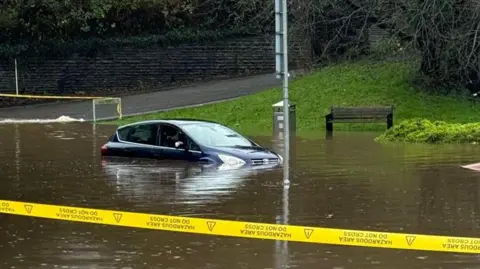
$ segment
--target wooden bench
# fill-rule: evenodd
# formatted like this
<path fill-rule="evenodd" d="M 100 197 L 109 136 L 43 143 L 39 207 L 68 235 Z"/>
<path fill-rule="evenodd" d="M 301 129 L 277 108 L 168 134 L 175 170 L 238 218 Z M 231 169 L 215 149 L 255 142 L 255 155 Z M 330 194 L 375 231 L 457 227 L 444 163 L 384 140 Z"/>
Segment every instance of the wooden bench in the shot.
<path fill-rule="evenodd" d="M 393 112 L 394 106 L 364 107 L 340 107 L 332 106 L 329 114 L 325 115 L 326 124 L 326 128 L 327 132 L 333 132 L 333 123 L 336 122 L 342 123 L 369 122 L 375 122 L 386 121 L 388 130 L 393 126 Z"/>

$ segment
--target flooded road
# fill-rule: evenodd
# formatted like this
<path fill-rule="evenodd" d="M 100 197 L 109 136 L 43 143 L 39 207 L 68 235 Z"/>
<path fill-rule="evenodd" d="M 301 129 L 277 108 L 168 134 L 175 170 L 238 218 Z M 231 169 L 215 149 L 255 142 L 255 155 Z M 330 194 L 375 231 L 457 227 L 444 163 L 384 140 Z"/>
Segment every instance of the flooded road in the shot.
<path fill-rule="evenodd" d="M 286 222 L 290 224 L 381 231 L 478 237 L 480 220 L 480 173 L 463 169 L 459 166 L 480 161 L 480 147 L 473 145 L 430 146 L 426 145 L 381 145 L 372 141 L 376 134 L 335 132 L 333 140 L 325 140 L 321 132 L 316 139 L 297 139 L 292 142 L 291 188 L 285 192 L 282 186 L 282 170 L 209 172 L 200 167 L 183 163 L 162 163 L 151 161 L 120 162 L 115 160 L 101 160 L 99 149 L 116 127 L 72 123 L 67 124 L 44 124 L 0 125 L 0 172 L 0 199 L 25 201 L 128 211 L 274 223 Z M 0 268 L 162 268 L 197 269 L 278 268 L 356 268 L 478 268 L 480 256 L 447 253 L 352 247 L 233 238 L 135 229 L 32 218 L 10 215 L 0 215 Z M 269 138 L 254 138 L 261 144 L 274 149 L 279 149 Z"/>

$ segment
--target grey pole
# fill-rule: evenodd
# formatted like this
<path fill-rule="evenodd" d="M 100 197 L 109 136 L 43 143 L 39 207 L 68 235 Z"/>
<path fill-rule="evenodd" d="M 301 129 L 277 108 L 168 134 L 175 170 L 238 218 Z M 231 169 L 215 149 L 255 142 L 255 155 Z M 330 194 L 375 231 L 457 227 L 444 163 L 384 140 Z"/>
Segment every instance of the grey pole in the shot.
<path fill-rule="evenodd" d="M 289 79 L 288 64 L 288 51 L 287 34 L 288 30 L 287 15 L 287 0 L 275 0 L 276 28 L 276 68 L 277 78 L 283 77 L 283 102 L 284 130 L 284 166 L 283 164 L 284 172 L 284 186 L 288 187 L 290 183 L 289 178 L 290 150 L 290 145 L 289 141 L 290 135 L 289 112 L 288 79 Z"/>
<path fill-rule="evenodd" d="M 16 95 L 19 95 L 18 80 L 18 72 L 17 63 L 17 59 L 16 57 L 14 62 L 15 64 L 15 74 L 16 90 Z"/>

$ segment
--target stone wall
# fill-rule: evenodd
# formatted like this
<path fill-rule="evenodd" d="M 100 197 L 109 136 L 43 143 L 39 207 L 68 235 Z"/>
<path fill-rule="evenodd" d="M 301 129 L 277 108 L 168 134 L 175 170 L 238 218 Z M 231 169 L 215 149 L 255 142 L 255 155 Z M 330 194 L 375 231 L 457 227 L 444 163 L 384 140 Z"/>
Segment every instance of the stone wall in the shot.
<path fill-rule="evenodd" d="M 18 66 L 20 91 L 25 94 L 54 94 L 69 95 L 74 93 L 79 94 L 102 94 L 113 95 L 119 92 L 141 89 L 160 89 L 164 87 L 190 83 L 195 81 L 271 72 L 275 71 L 274 36 L 259 36 L 226 40 L 203 45 L 196 45 L 188 44 L 165 48 L 159 46 L 143 49 L 132 47 L 126 47 L 90 58 L 72 55 L 68 58 L 53 58 L 44 60 L 28 59 L 18 59 Z M 15 93 L 15 76 L 13 64 L 0 64 L 0 93 Z M 291 68 L 302 68 L 309 59 L 309 50 L 293 41 L 289 57 Z"/>

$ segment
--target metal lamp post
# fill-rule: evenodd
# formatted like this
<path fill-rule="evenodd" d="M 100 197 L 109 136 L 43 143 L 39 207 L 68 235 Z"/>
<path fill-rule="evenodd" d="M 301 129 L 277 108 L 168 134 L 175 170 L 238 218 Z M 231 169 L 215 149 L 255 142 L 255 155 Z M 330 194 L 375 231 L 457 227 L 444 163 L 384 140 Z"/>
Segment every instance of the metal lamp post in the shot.
<path fill-rule="evenodd" d="M 288 51 L 287 34 L 288 30 L 287 17 L 287 0 L 275 0 L 276 34 L 275 44 L 276 50 L 275 52 L 276 56 L 276 76 L 283 79 L 283 105 L 284 127 L 284 178 L 283 182 L 285 187 L 288 187 L 290 183 L 289 176 L 290 152 L 290 145 L 289 141 L 290 135 L 289 111 L 288 88 L 288 81 L 289 77 L 288 66 Z"/>

